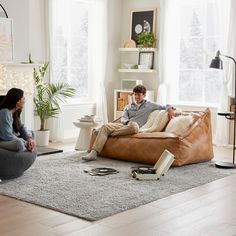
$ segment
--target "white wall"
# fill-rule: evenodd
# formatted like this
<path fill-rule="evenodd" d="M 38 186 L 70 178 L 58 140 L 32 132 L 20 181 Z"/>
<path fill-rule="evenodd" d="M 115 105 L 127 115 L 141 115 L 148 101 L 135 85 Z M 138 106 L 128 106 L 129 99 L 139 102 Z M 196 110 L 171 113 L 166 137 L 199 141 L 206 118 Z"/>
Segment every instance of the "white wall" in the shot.
<path fill-rule="evenodd" d="M 108 15 L 108 57 L 107 70 L 107 74 L 105 82 L 105 86 L 107 98 L 108 114 L 108 120 L 111 121 L 113 120 L 114 93 L 114 89 L 120 88 L 120 81 L 118 71 L 119 66 L 120 62 L 119 57 L 119 53 L 118 48 L 119 48 L 121 44 L 120 40 L 121 34 L 121 16 L 122 4 L 121 6 L 122 1 L 120 0 L 114 0 L 112 1 L 108 1 L 109 14 Z"/>
<path fill-rule="evenodd" d="M 31 51 L 32 59 L 36 62 L 40 62 L 45 61 L 45 47 L 44 28 L 43 30 L 44 25 L 44 21 L 45 17 L 43 15 L 44 0 L 2 0 L 1 3 L 8 13 L 8 17 L 13 19 L 13 30 L 14 52 L 14 61 L 19 62 L 28 61 L 28 56 Z"/>
<path fill-rule="evenodd" d="M 22 61 L 27 61 L 29 50 L 29 36 L 28 38 L 29 30 L 29 0 L 2 0 L 1 3 L 7 12 L 9 18 L 13 19 L 13 30 L 14 52 L 14 57 L 15 61 L 19 62 Z"/>
<path fill-rule="evenodd" d="M 122 4 L 121 25 L 121 46 L 123 46 L 125 41 L 129 40 L 130 38 L 130 34 L 131 14 L 131 10 L 150 9 L 156 8 L 157 10 L 156 25 L 156 38 L 158 38 L 159 26 L 158 22 L 159 20 L 159 14 L 158 16 L 159 8 L 159 0 L 147 0 L 149 1 L 143 0 L 122 0 Z M 121 73 L 120 78 L 141 79 L 143 80 L 143 84 L 147 87 L 148 90 L 154 90 L 155 98 L 156 100 L 156 95 L 158 84 L 158 73 L 154 74 L 148 74 L 142 73 L 144 74 L 130 73 Z M 122 63 L 125 62 L 131 63 L 129 56 L 126 54 L 122 52 Z M 159 69 L 157 67 L 157 62 L 158 50 L 156 54 L 155 52 L 154 62 L 155 66 L 154 64 L 155 69 Z M 138 55 L 137 54 L 136 57 L 136 61 L 138 57 Z"/>
<path fill-rule="evenodd" d="M 29 0 L 29 29 L 28 33 L 29 41 L 29 52 L 31 53 L 32 59 L 36 62 L 44 63 L 50 59 L 48 59 L 47 44 L 48 37 L 47 30 L 47 9 L 46 4 L 47 0 Z"/>

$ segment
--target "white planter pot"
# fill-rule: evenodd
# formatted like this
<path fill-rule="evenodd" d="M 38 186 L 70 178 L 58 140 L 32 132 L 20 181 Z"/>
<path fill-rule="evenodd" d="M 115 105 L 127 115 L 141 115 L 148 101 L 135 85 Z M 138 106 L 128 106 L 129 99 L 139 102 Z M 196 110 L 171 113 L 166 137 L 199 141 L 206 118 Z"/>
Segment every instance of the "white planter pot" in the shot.
<path fill-rule="evenodd" d="M 36 145 L 39 146 L 48 146 L 49 142 L 49 140 L 50 130 L 48 130 L 42 131 L 38 130 L 35 132 L 36 136 Z"/>

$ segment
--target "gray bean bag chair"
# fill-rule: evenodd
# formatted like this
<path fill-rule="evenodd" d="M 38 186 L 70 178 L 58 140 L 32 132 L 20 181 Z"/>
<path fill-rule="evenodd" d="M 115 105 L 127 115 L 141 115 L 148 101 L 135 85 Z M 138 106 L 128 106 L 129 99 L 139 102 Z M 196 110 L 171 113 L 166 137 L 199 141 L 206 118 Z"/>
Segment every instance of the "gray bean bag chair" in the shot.
<path fill-rule="evenodd" d="M 35 160 L 37 155 L 37 151 L 29 152 L 28 151 L 24 152 L 19 152 L 9 151 L 5 149 L 0 148 L 0 179 L 9 179 L 18 177 L 22 175 L 24 171 L 25 171 L 33 164 Z"/>

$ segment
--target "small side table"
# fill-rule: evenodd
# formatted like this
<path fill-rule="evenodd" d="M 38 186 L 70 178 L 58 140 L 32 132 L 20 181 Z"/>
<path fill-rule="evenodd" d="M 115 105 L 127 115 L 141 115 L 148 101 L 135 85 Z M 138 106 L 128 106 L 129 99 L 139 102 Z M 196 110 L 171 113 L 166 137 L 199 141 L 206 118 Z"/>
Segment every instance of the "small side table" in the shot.
<path fill-rule="evenodd" d="M 236 168 L 235 159 L 235 148 L 236 150 L 235 143 L 235 129 L 234 131 L 234 136 L 233 153 L 233 158 L 232 163 L 228 162 L 216 162 L 215 165 L 216 167 L 221 168 L 234 168 L 234 169 Z M 220 112 L 216 113 L 220 116 L 224 116 L 226 119 L 230 120 L 234 120 L 234 130 L 235 128 L 235 115 L 234 117 L 235 113 L 233 112 Z"/>
<path fill-rule="evenodd" d="M 88 150 L 90 142 L 91 135 L 92 131 L 92 129 L 97 127 L 100 124 L 96 122 L 86 122 L 74 121 L 73 123 L 76 127 L 80 128 L 80 132 L 75 146 L 75 150 Z"/>

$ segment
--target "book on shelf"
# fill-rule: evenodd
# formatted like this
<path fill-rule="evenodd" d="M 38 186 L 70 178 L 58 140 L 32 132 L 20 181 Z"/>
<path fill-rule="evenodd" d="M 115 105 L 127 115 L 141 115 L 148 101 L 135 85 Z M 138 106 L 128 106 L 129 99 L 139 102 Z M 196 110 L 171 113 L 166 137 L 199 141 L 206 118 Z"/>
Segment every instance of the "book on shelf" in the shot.
<path fill-rule="evenodd" d="M 128 99 L 118 98 L 117 103 L 117 110 L 119 111 L 123 111 L 126 106 L 127 104 L 128 106 Z"/>
<path fill-rule="evenodd" d="M 122 91 L 117 99 L 117 110 L 119 111 L 123 111 L 124 109 L 127 105 L 132 103 L 134 99 L 133 98 L 133 94 L 131 93 L 123 92 Z"/>

